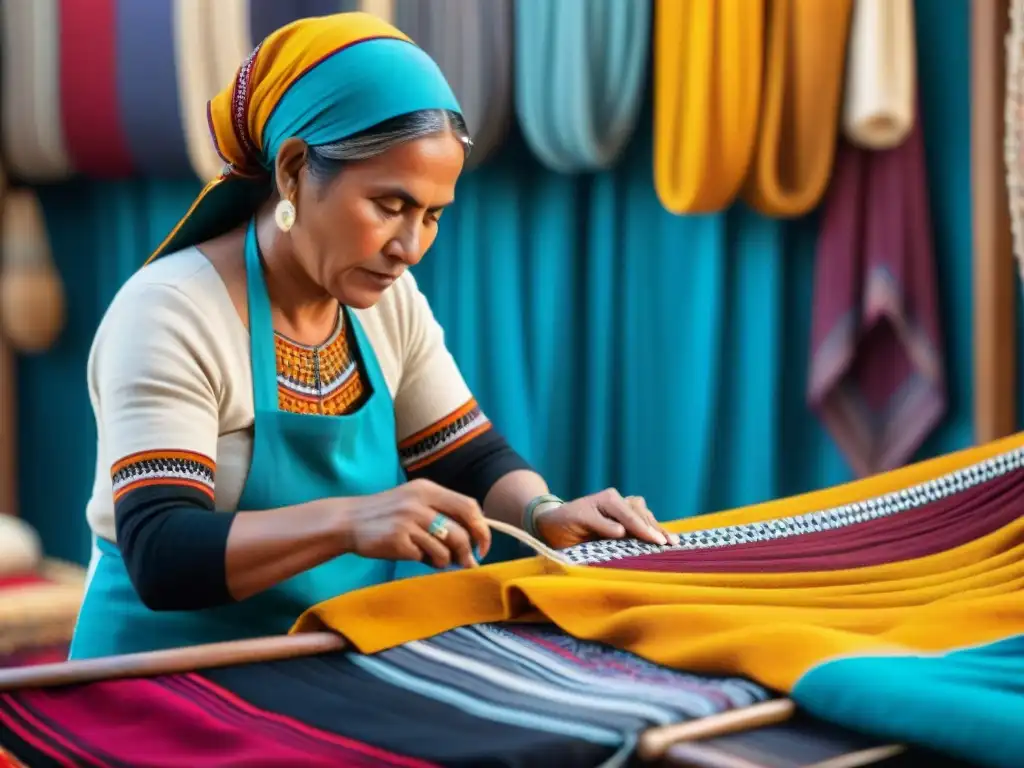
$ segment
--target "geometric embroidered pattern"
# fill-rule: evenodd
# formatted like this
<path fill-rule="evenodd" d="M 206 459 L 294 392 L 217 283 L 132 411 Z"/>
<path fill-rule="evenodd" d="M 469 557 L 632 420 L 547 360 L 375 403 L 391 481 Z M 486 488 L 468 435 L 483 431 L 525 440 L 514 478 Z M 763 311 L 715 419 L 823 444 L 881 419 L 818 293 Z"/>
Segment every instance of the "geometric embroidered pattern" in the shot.
<path fill-rule="evenodd" d="M 188 485 L 206 494 L 212 499 L 214 495 L 215 463 L 209 458 L 199 453 L 184 451 L 148 451 L 129 455 L 113 465 L 111 472 L 115 503 L 128 492 L 142 487 L 160 485 Z"/>
<path fill-rule="evenodd" d="M 491 428 L 490 420 L 485 416 L 473 397 L 462 406 L 444 418 L 402 441 L 398 446 L 402 465 L 407 472 L 414 471 L 445 456 Z"/>
<path fill-rule="evenodd" d="M 573 564 L 586 565 L 626 558 L 680 550 L 702 550 L 775 540 L 841 528 L 898 514 L 951 496 L 1018 470 L 1024 465 L 1024 448 L 1019 448 L 911 487 L 874 498 L 829 509 L 760 522 L 704 530 L 680 534 L 679 545 L 656 546 L 634 539 L 591 541 L 561 550 Z"/>
<path fill-rule="evenodd" d="M 283 411 L 308 415 L 344 415 L 354 412 L 365 400 L 364 395 L 368 392 L 356 356 L 352 352 L 343 312 L 339 312 L 338 322 L 329 338 L 318 346 L 302 345 L 275 332 L 275 349 L 278 387 L 278 408 Z"/>

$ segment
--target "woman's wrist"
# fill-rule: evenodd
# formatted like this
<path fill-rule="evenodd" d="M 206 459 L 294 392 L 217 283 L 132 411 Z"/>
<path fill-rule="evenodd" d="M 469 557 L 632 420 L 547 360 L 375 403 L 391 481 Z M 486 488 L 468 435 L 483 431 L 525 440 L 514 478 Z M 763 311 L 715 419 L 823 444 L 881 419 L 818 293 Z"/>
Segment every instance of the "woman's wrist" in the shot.
<path fill-rule="evenodd" d="M 543 542 L 544 538 L 540 533 L 537 526 L 537 522 L 539 517 L 564 505 L 564 500 L 552 494 L 541 494 L 530 501 L 526 506 L 523 513 L 522 528 L 528 534 Z"/>
<path fill-rule="evenodd" d="M 355 551 L 355 542 L 353 522 L 354 518 L 354 510 L 353 499 L 344 497 L 317 500 L 308 503 L 321 522 L 331 542 L 331 548 L 338 556 Z"/>

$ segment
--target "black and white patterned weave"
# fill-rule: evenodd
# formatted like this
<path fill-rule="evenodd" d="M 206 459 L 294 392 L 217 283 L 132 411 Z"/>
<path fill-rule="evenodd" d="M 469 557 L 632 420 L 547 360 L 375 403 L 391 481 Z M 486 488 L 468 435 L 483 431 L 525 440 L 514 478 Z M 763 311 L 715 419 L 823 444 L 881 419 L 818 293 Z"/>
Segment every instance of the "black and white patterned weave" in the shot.
<path fill-rule="evenodd" d="M 1024 463 L 1024 448 L 1020 448 L 911 487 L 866 500 L 833 508 L 761 522 L 717 528 L 681 534 L 679 545 L 656 546 L 635 539 L 603 540 L 583 543 L 561 551 L 576 565 L 587 565 L 630 557 L 680 550 L 701 550 L 774 540 L 845 527 L 858 523 L 898 514 L 948 497 L 1020 469 Z"/>

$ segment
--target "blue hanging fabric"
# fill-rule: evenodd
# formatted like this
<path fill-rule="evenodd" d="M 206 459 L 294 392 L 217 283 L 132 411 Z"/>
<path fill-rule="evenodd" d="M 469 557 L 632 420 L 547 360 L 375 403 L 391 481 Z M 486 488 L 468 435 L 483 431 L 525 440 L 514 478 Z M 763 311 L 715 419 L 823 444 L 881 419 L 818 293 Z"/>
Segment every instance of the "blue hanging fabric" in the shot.
<path fill-rule="evenodd" d="M 145 174 L 162 177 L 184 178 L 191 170 L 187 147 L 181 127 L 182 120 L 175 63 L 174 14 L 173 0 L 119 0 L 116 7 L 117 19 L 117 84 L 121 123 L 133 164 Z"/>
<path fill-rule="evenodd" d="M 544 165 L 561 173 L 585 172 L 608 168 L 616 161 L 635 130 L 644 93 L 650 45 L 651 0 L 558 0 L 518 0 L 515 5 L 516 111 L 526 142 Z"/>
<path fill-rule="evenodd" d="M 463 0 L 434 0 L 430 4 L 417 0 L 395 0 L 395 24 L 437 61 L 458 98 L 474 144 L 466 168 L 476 168 L 489 158 L 505 138 L 512 115 L 512 0 L 488 0 L 484 2 L 467 2 Z"/>
<path fill-rule="evenodd" d="M 249 0 L 249 27 L 252 41 L 256 44 L 281 27 L 298 19 L 342 12 L 351 12 L 360 10 L 358 0 L 291 0 L 287 3 L 280 0 Z"/>

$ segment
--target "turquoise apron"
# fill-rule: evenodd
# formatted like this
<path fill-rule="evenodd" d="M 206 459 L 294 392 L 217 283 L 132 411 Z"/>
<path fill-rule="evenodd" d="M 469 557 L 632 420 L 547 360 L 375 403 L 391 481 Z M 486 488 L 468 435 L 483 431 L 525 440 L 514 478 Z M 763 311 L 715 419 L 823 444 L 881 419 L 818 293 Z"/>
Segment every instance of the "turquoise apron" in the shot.
<path fill-rule="evenodd" d="M 338 416 L 302 415 L 279 410 L 271 309 L 255 236 L 254 222 L 250 222 L 245 242 L 255 423 L 252 461 L 238 506 L 239 512 L 279 508 L 325 498 L 373 494 L 393 488 L 405 480 L 397 449 L 393 401 L 373 350 L 355 314 L 345 309 L 345 321 L 351 324 L 359 358 L 370 389 L 368 399 L 356 413 Z M 433 572 L 430 567 L 417 563 L 395 563 L 346 554 L 296 576 L 256 596 L 225 606 L 193 611 L 150 611 L 138 598 L 116 544 L 96 538 L 85 597 L 72 642 L 70 658 L 76 659 L 285 633 L 304 610 L 317 603 L 346 592 L 391 580 Z"/>

